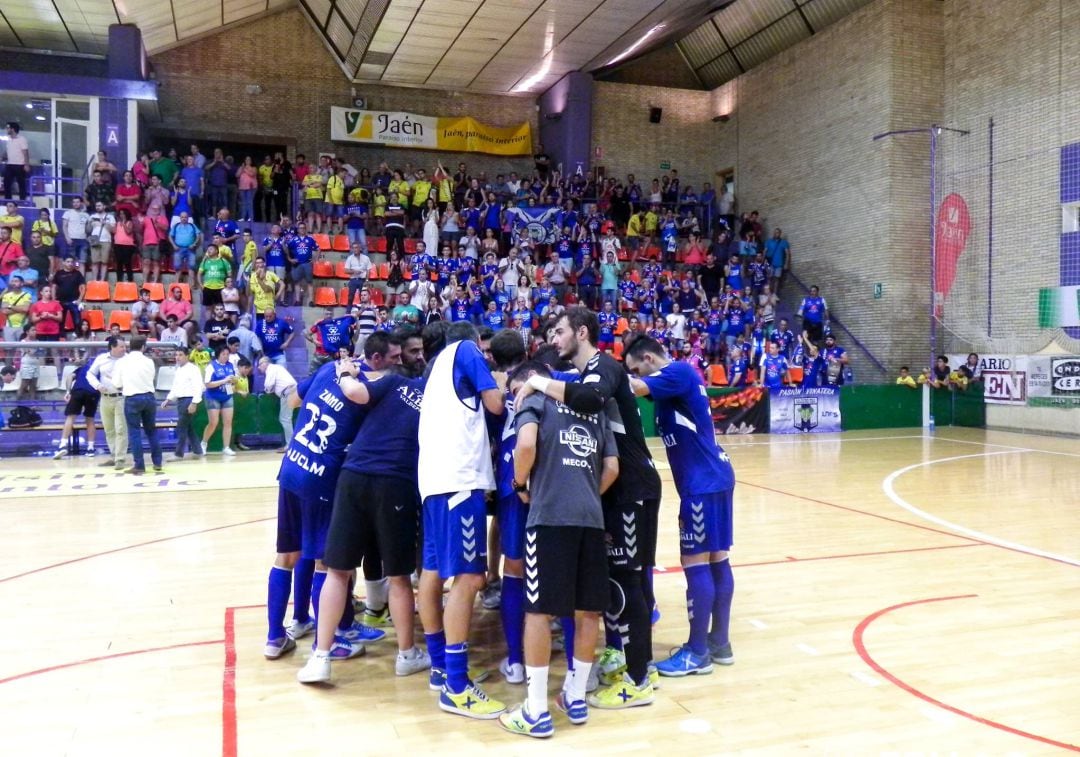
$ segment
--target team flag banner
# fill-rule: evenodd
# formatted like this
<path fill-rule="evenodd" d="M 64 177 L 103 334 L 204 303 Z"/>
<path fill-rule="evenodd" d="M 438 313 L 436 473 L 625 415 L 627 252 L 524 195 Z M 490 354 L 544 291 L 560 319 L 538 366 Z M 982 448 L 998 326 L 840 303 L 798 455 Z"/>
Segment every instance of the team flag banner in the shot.
<path fill-rule="evenodd" d="M 425 149 L 458 152 L 475 152 L 508 156 L 527 156 L 532 154 L 531 126 L 528 122 L 509 127 L 495 127 L 480 122 L 470 117 L 432 117 L 403 112 L 388 112 L 331 107 L 331 139 L 392 147 Z"/>
<path fill-rule="evenodd" d="M 554 244 L 559 230 L 556 223 L 557 216 L 560 210 L 559 206 L 546 206 L 542 207 L 512 207 L 506 211 L 512 222 L 514 231 L 520 233 L 523 229 L 526 236 L 535 244 Z"/>
<path fill-rule="evenodd" d="M 1044 288 L 1040 289 L 1039 304 L 1039 327 L 1044 328 L 1073 327 L 1080 327 L 1080 286 L 1064 286 L 1062 287 Z"/>
<path fill-rule="evenodd" d="M 813 432 L 841 432 L 840 387 L 795 388 L 770 388 L 770 432 L 777 434 L 797 434 Z"/>
<path fill-rule="evenodd" d="M 722 390 L 710 389 L 708 393 L 711 412 L 715 429 L 722 434 L 748 434 L 768 432 L 768 415 L 765 389 L 758 387 L 748 387 L 741 390 Z"/>

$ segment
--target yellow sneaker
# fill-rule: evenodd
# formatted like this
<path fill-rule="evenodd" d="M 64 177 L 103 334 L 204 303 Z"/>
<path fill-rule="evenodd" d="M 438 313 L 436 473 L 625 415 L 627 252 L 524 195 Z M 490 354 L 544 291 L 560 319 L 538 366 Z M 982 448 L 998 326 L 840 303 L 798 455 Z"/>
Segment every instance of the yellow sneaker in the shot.
<path fill-rule="evenodd" d="M 489 720 L 497 718 L 506 708 L 505 704 L 500 701 L 490 698 L 475 684 L 470 683 L 462 692 L 456 694 L 451 692 L 444 686 L 439 699 L 439 707 L 444 711 L 475 719 Z"/>
<path fill-rule="evenodd" d="M 654 702 L 655 697 L 653 687 L 648 683 L 640 687 L 635 684 L 628 674 L 623 673 L 622 680 L 587 697 L 588 705 L 601 709 L 620 709 L 648 705 Z"/>
<path fill-rule="evenodd" d="M 627 669 L 625 654 L 622 650 L 607 647 L 596 662 L 594 669 L 598 670 L 598 679 L 600 684 L 604 686 L 610 686 L 620 682 L 623 674 Z"/>

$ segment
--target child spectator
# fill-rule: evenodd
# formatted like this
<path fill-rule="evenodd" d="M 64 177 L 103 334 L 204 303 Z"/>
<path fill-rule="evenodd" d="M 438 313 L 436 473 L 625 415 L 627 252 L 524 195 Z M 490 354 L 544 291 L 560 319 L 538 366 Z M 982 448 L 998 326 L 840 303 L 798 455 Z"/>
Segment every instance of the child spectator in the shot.
<path fill-rule="evenodd" d="M 905 365 L 900 368 L 899 375 L 895 382 L 898 385 L 907 387 L 911 389 L 917 389 L 917 383 L 915 378 L 910 375 L 908 366 Z"/>

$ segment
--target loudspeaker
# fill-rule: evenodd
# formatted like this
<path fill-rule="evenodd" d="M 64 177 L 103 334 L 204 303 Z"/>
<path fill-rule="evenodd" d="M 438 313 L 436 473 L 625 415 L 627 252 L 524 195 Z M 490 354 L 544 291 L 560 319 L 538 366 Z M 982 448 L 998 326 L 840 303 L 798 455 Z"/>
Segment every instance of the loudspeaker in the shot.
<path fill-rule="evenodd" d="M 654 107 L 650 107 L 649 118 L 650 123 L 660 123 L 662 116 L 662 108 Z"/>

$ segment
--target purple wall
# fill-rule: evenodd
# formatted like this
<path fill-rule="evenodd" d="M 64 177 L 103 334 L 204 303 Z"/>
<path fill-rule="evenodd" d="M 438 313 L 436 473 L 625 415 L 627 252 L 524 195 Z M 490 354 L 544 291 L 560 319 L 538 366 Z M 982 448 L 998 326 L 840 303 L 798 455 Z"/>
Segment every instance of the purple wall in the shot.
<path fill-rule="evenodd" d="M 128 127 L 127 100 L 116 98 L 99 98 L 99 136 L 98 149 L 105 150 L 108 154 L 110 159 L 119 167 L 124 168 L 131 165 L 135 159 L 127 153 L 128 141 Z"/>
<path fill-rule="evenodd" d="M 592 92 L 592 75 L 581 72 L 574 72 L 567 75 L 538 98 L 540 133 L 540 140 L 555 165 L 562 163 L 564 173 L 574 172 L 579 162 L 585 171 L 589 171 L 591 154 Z"/>
<path fill-rule="evenodd" d="M 1062 204 L 1080 202 L 1080 142 L 1062 147 L 1060 155 L 1060 200 Z M 1060 238 L 1060 286 L 1073 286 L 1080 285 L 1080 232 L 1062 234 Z M 1066 333 L 1073 338 L 1080 338 L 1080 328 L 1065 328 Z"/>

